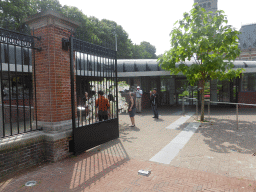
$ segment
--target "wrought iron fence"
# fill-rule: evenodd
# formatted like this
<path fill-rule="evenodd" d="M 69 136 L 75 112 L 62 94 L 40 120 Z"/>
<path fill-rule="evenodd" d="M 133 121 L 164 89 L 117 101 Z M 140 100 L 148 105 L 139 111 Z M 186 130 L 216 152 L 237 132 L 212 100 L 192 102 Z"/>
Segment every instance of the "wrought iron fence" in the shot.
<path fill-rule="evenodd" d="M 5 137 L 27 132 L 37 130 L 36 106 L 35 85 L 35 73 L 33 73 L 33 69 L 35 66 L 35 51 L 41 49 L 36 47 L 35 46 L 35 39 L 40 40 L 40 37 L 20 33 L 6 29 L 0 28 L 0 71 L 1 75 L 0 80 L 0 128 L 0 137 Z"/>
<path fill-rule="evenodd" d="M 68 50 L 69 46 L 70 55 L 71 89 L 72 115 L 73 139 L 70 146 L 70 150 L 77 154 L 91 148 L 119 137 L 118 118 L 118 99 L 117 76 L 117 52 L 110 48 L 99 45 L 93 44 L 89 42 L 78 39 L 72 35 L 68 40 L 62 39 L 63 45 L 63 49 Z"/>
<path fill-rule="evenodd" d="M 236 105 L 236 118 L 237 130 L 239 127 L 239 121 L 238 117 L 239 115 L 238 111 L 239 113 L 238 106 L 240 105 L 251 106 L 255 106 L 256 108 L 256 104 L 252 104 L 240 103 L 222 102 L 218 102 L 212 101 L 207 100 L 209 101 L 205 101 L 208 102 L 208 116 L 210 120 L 210 103 L 228 104 L 232 105 Z M 185 115 L 185 107 L 184 103 L 185 99 L 192 99 L 196 100 L 196 111 L 197 121 L 198 119 L 198 100 L 196 98 L 192 98 L 184 97 L 182 99 L 182 114 Z"/>
<path fill-rule="evenodd" d="M 98 99 L 99 101 L 99 91 L 103 91 L 103 95 L 108 101 L 110 106 L 109 109 L 108 119 L 112 119 L 117 118 L 117 88 L 116 65 L 116 54 L 114 50 L 97 45 L 74 38 L 74 41 L 73 39 L 75 54 L 76 78 L 77 112 L 78 117 L 76 127 L 80 127 L 91 124 L 99 122 L 100 119 L 98 117 L 99 111 L 95 104 Z"/>
<path fill-rule="evenodd" d="M 237 130 L 239 127 L 238 122 L 239 124 L 238 114 L 239 116 L 238 111 L 238 105 L 254 106 L 256 106 L 256 104 L 252 104 L 240 103 L 236 103 L 226 102 L 222 102 L 208 101 L 208 116 L 210 120 L 210 103 L 216 103 L 227 104 L 236 105 L 236 116 Z"/>

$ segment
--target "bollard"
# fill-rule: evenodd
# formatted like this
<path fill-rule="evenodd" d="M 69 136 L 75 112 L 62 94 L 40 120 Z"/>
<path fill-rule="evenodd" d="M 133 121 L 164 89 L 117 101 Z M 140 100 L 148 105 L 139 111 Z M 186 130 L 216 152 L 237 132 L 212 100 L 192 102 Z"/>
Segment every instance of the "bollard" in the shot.
<path fill-rule="evenodd" d="M 184 102 L 184 96 L 182 99 L 182 107 L 183 117 L 185 115 Z"/>
<path fill-rule="evenodd" d="M 238 104 L 236 104 L 236 115 L 237 127 L 237 131 L 238 129 Z"/>
<path fill-rule="evenodd" d="M 209 100 L 208 107 L 208 112 L 209 122 L 210 120 L 210 102 Z"/>
<path fill-rule="evenodd" d="M 198 119 L 198 100 L 196 100 L 196 111 L 197 121 Z"/>

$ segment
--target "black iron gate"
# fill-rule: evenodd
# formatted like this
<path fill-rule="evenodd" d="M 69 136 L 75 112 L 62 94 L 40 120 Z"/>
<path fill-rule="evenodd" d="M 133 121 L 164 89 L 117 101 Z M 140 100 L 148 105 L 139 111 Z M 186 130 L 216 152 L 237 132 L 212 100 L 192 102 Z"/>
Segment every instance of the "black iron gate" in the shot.
<path fill-rule="evenodd" d="M 80 40 L 71 36 L 69 40 L 70 50 L 71 87 L 72 111 L 73 140 L 71 145 L 75 154 L 78 154 L 96 146 L 117 138 L 119 137 L 118 114 L 118 98 L 117 75 L 117 51 L 112 50 L 112 49 Z M 65 40 L 63 40 L 63 44 L 65 44 Z"/>

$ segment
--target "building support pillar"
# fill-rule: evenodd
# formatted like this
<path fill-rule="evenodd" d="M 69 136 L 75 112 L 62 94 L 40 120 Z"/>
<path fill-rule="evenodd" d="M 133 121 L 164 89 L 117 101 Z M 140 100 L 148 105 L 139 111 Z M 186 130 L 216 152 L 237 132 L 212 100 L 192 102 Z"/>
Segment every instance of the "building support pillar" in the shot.
<path fill-rule="evenodd" d="M 210 83 L 210 97 L 211 101 L 213 101 L 217 102 L 218 101 L 217 94 L 217 79 L 213 79 L 215 80 L 211 80 Z M 217 105 L 217 103 L 211 103 L 211 105 Z"/>
<path fill-rule="evenodd" d="M 170 84 L 169 91 L 169 101 L 170 105 L 174 105 L 175 103 L 174 97 L 175 93 L 175 78 L 171 77 L 169 80 L 169 86 Z"/>

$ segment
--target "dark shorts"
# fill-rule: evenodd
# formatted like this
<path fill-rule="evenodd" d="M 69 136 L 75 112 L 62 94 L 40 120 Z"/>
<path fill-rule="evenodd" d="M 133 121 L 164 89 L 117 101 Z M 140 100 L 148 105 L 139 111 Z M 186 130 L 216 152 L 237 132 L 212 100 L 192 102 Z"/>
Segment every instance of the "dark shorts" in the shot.
<path fill-rule="evenodd" d="M 103 111 L 99 110 L 98 115 L 99 121 L 106 120 L 108 120 L 108 116 L 107 111 Z"/>
<path fill-rule="evenodd" d="M 132 111 L 127 111 L 129 112 L 129 116 L 132 117 L 134 117 L 136 112 L 136 108 L 132 109 Z"/>

